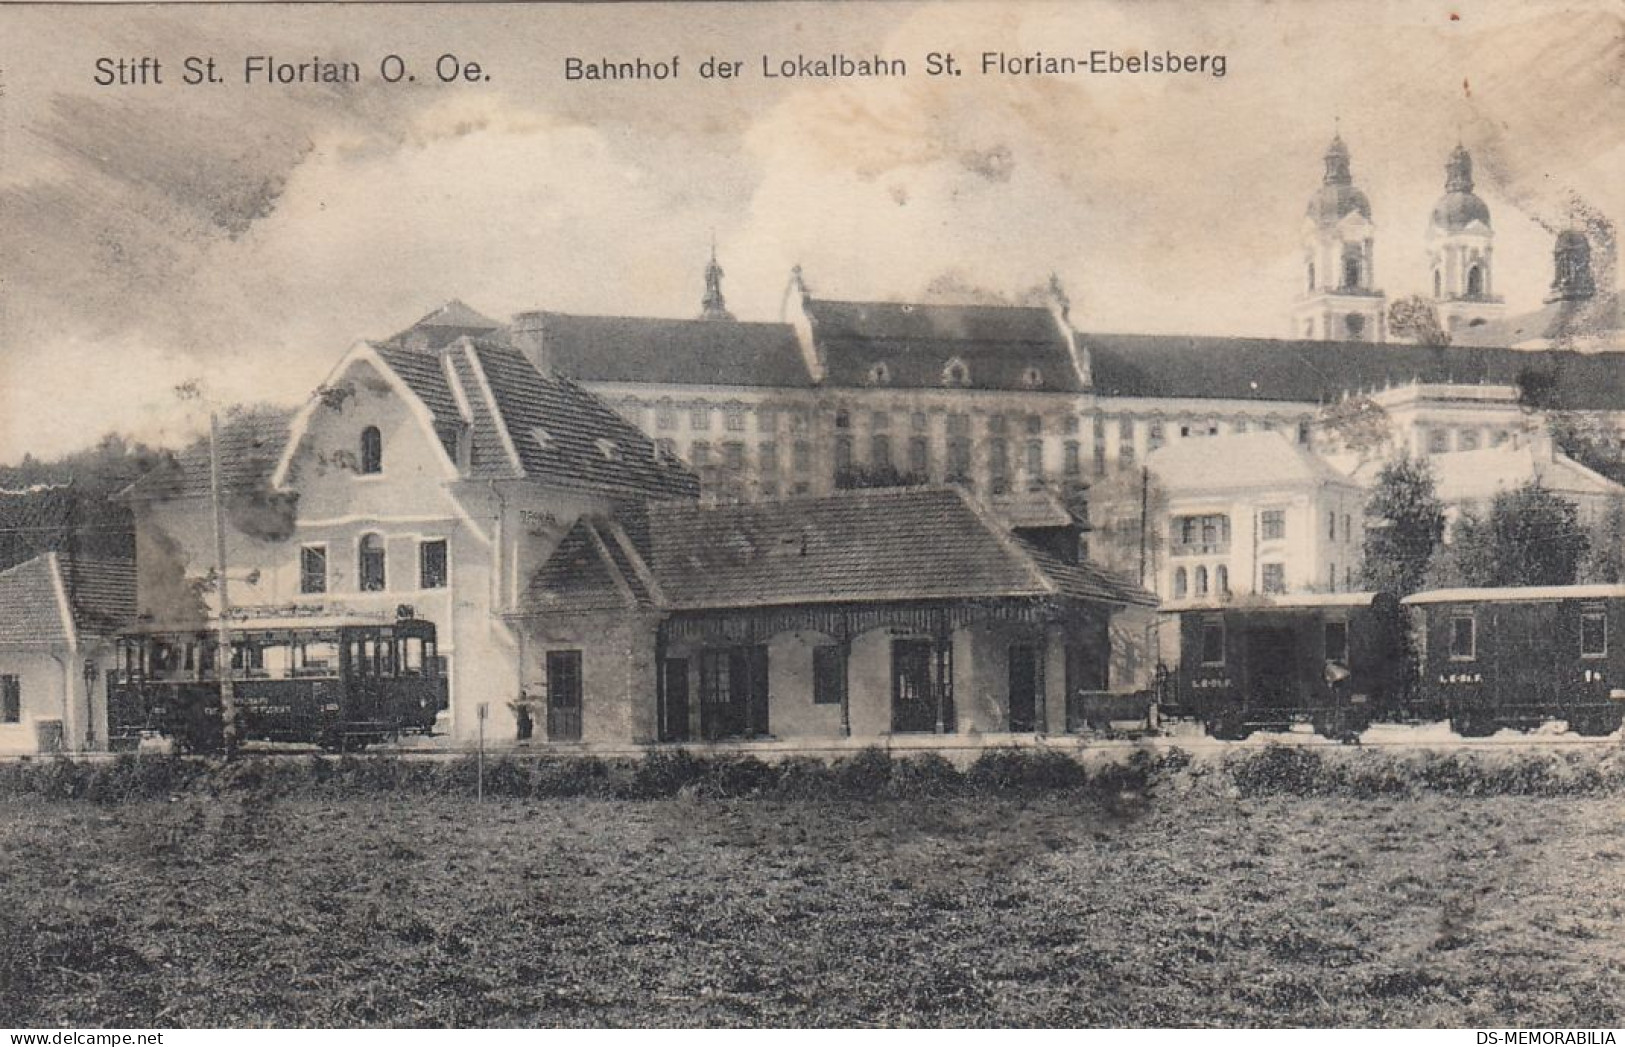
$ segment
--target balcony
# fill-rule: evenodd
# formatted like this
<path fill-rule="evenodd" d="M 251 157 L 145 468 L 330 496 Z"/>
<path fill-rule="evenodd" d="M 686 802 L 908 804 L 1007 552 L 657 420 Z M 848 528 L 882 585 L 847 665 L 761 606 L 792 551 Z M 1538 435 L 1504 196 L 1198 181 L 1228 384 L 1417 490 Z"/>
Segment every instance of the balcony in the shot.
<path fill-rule="evenodd" d="M 1231 545 L 1229 540 L 1206 542 L 1185 543 L 1175 540 L 1170 546 L 1170 555 L 1174 557 L 1219 556 L 1226 556 L 1230 553 Z"/>

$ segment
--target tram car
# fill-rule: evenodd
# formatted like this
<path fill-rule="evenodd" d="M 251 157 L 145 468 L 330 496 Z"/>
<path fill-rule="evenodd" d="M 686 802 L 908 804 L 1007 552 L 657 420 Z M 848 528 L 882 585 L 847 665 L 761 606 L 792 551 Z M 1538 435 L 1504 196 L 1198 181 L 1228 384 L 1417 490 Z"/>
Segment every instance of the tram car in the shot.
<path fill-rule="evenodd" d="M 1625 585 L 1573 585 L 1569 586 L 1432 590 L 1408 596 L 1404 602 L 1416 618 L 1419 662 L 1418 686 L 1449 718 L 1453 731 L 1464 737 L 1489 735 L 1501 727 L 1530 728 L 1551 720 L 1567 720 L 1571 730 L 1583 735 L 1606 735 L 1620 729 L 1625 706 Z"/>
<path fill-rule="evenodd" d="M 1387 593 L 1333 593 L 1243 597 L 1231 602 L 1170 608 L 1179 620 L 1180 655 L 1165 716 L 1199 719 L 1214 738 L 1241 739 L 1258 730 L 1284 730 L 1303 722 L 1325 737 L 1349 739 L 1376 721 L 1399 721 L 1411 718 L 1407 632 L 1404 612 L 1396 598 Z"/>
<path fill-rule="evenodd" d="M 231 674 L 239 740 L 314 743 L 330 749 L 358 748 L 403 733 L 428 733 L 448 703 L 448 683 L 438 651 L 435 624 L 414 617 L 404 606 L 395 619 L 344 617 L 245 620 L 230 627 Z M 118 663 L 109 675 L 109 736 L 127 745 L 152 732 L 168 737 L 182 750 L 214 751 L 223 741 L 217 631 L 212 627 L 181 630 L 151 627 L 134 629 L 119 637 Z"/>

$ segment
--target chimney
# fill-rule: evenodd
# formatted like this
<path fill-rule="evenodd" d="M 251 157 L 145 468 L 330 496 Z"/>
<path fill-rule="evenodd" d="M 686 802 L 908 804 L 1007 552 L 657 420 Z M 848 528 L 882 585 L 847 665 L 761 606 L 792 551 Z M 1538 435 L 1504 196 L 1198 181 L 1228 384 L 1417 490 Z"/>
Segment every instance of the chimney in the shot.
<path fill-rule="evenodd" d="M 546 313 L 541 311 L 516 314 L 511 329 L 512 342 L 543 375 L 552 375 L 552 365 L 545 338 Z"/>

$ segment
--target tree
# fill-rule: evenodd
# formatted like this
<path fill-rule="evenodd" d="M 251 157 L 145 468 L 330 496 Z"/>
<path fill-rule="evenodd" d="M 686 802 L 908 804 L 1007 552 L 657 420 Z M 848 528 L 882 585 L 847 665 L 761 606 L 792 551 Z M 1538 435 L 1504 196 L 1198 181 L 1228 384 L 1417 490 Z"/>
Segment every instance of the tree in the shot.
<path fill-rule="evenodd" d="M 1402 597 L 1419 590 L 1426 581 L 1428 566 L 1443 535 L 1445 521 L 1443 507 L 1437 497 L 1431 467 L 1426 460 L 1405 455 L 1383 466 L 1365 509 L 1366 522 L 1361 584 L 1368 590 L 1389 592 Z"/>
<path fill-rule="evenodd" d="M 1391 417 L 1385 409 L 1367 396 L 1345 397 L 1323 407 L 1320 413 L 1319 426 L 1322 432 L 1342 448 L 1355 454 L 1363 461 L 1380 453 L 1392 438 L 1393 430 Z"/>
<path fill-rule="evenodd" d="M 1480 587 L 1573 585 L 1591 544 L 1588 534 L 1579 522 L 1577 505 L 1533 483 L 1496 496 L 1486 516 L 1463 514 L 1451 529 L 1448 553 L 1439 560 L 1433 579 L 1437 584 Z"/>
<path fill-rule="evenodd" d="M 1391 334 L 1400 338 L 1408 338 L 1420 345 L 1443 347 L 1451 345 L 1451 336 L 1440 324 L 1436 310 L 1428 300 L 1418 295 L 1414 295 L 1393 301 L 1389 307 L 1388 326 Z"/>

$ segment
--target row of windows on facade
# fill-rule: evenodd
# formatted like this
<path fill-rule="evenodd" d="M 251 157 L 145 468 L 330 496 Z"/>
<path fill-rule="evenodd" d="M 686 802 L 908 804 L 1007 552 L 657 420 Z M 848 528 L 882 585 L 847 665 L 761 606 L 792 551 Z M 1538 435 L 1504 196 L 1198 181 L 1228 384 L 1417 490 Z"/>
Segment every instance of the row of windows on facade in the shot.
<path fill-rule="evenodd" d="M 1221 564 L 1213 568 L 1211 587 L 1208 567 L 1200 564 L 1192 569 L 1182 566 L 1175 567 L 1172 578 L 1173 598 L 1178 599 L 1190 596 L 1231 595 L 1228 566 Z M 1260 566 L 1260 591 L 1266 594 L 1284 594 L 1287 589 L 1284 563 L 1270 562 Z M 1326 589 L 1331 592 L 1338 592 L 1340 582 L 1343 591 L 1354 592 L 1354 577 L 1351 565 L 1345 564 L 1339 576 L 1339 564 L 1332 562 L 1327 566 Z"/>
<path fill-rule="evenodd" d="M 1029 436 L 1043 435 L 1046 430 L 1044 416 L 1035 413 L 1013 417 L 1000 412 L 987 415 L 982 423 L 988 435 L 1004 435 L 1018 428 Z M 1184 438 L 1219 435 L 1222 423 L 1213 419 L 1173 423 L 1173 430 Z M 713 407 L 693 406 L 687 409 L 689 430 L 708 433 L 712 428 Z M 949 412 L 944 415 L 944 430 L 951 435 L 971 435 L 972 415 L 964 412 Z M 749 409 L 740 406 L 721 408 L 725 431 L 746 431 Z M 655 428 L 660 431 L 674 431 L 679 428 L 679 410 L 673 406 L 659 406 L 655 413 Z M 755 411 L 757 432 L 777 432 L 780 409 L 759 406 Z M 1153 420 L 1147 428 L 1150 450 L 1162 446 L 1168 437 L 1171 424 Z M 1070 413 L 1058 417 L 1051 429 L 1062 436 L 1080 432 L 1080 416 Z M 868 413 L 868 428 L 874 432 L 894 429 L 892 412 L 876 411 Z M 908 412 L 908 428 L 917 434 L 931 431 L 931 415 L 923 411 Z M 1128 443 L 1134 440 L 1136 417 L 1118 416 L 1119 442 Z M 854 429 L 854 412 L 844 408 L 835 410 L 833 422 L 836 430 Z M 807 411 L 786 411 L 792 432 L 805 432 L 809 428 Z M 1097 441 L 1103 441 L 1109 426 L 1107 415 L 1094 415 L 1092 428 Z M 1234 418 L 1230 423 L 1232 432 L 1246 433 L 1255 423 L 1245 418 Z M 1274 431 L 1281 422 L 1267 417 L 1256 421 L 1259 430 Z M 1297 423 L 1299 442 L 1309 442 L 1310 426 L 1306 420 Z M 627 403 L 626 410 L 630 414 L 641 410 L 641 404 Z"/>
<path fill-rule="evenodd" d="M 388 562 L 385 539 L 380 535 L 371 533 L 362 537 L 357 547 L 357 589 L 363 592 L 385 591 L 388 587 Z M 418 588 L 424 590 L 445 588 L 448 583 L 448 542 L 443 539 L 418 541 Z M 329 591 L 329 566 L 328 547 L 324 544 L 308 544 L 300 549 L 300 592 L 304 594 L 321 594 Z"/>
<path fill-rule="evenodd" d="M 1427 453 L 1432 454 L 1448 453 L 1453 450 L 1460 451 L 1468 451 L 1477 450 L 1484 446 L 1482 432 L 1475 428 L 1450 429 L 1441 427 L 1427 429 Z M 1499 447 L 1511 440 L 1511 431 L 1506 429 L 1490 430 L 1488 446 L 1492 448 Z"/>
<path fill-rule="evenodd" d="M 889 469 L 902 467 L 915 474 L 929 475 L 932 465 L 932 447 L 929 437 L 910 437 L 906 444 L 906 459 L 899 461 L 894 456 L 892 440 L 888 434 L 874 434 L 869 439 L 868 463 L 871 467 Z M 696 441 L 689 446 L 689 462 L 697 468 L 705 469 L 717 464 L 730 471 L 743 471 L 747 466 L 748 447 L 743 443 L 732 441 L 719 444 L 720 462 L 713 462 L 712 445 L 706 441 Z M 972 445 L 969 439 L 954 437 L 945 444 L 946 474 L 951 477 L 968 475 L 971 469 Z M 1007 440 L 995 437 L 986 443 L 989 470 L 995 475 L 1009 473 L 1010 451 Z M 779 447 L 774 441 L 756 445 L 756 469 L 762 474 L 774 474 L 780 471 Z M 855 438 L 848 436 L 837 436 L 834 446 L 834 467 L 838 473 L 849 471 L 854 465 Z M 1028 440 L 1024 448 L 1024 467 L 1029 474 L 1041 475 L 1045 472 L 1044 445 L 1041 440 Z M 1081 447 L 1077 441 L 1067 441 L 1063 446 L 1063 474 L 1070 476 L 1082 475 Z M 792 472 L 804 473 L 812 470 L 812 445 L 806 441 L 796 441 L 792 446 Z M 663 438 L 658 444 L 665 453 L 677 454 L 676 442 Z"/>
<path fill-rule="evenodd" d="M 1228 514 L 1175 516 L 1172 529 L 1177 536 L 1171 547 L 1173 555 L 1201 555 L 1227 552 L 1231 538 L 1231 526 Z M 1286 511 L 1282 510 L 1262 510 L 1258 517 L 1260 541 L 1281 541 L 1287 537 Z M 1326 516 L 1328 541 L 1350 544 L 1353 540 L 1353 517 L 1330 510 Z"/>
<path fill-rule="evenodd" d="M 1578 641 L 1580 657 L 1585 658 L 1606 658 L 1608 651 L 1607 613 L 1605 608 L 1598 607 L 1581 610 Z M 1471 611 L 1463 611 L 1451 615 L 1449 629 L 1450 659 L 1458 661 L 1472 661 L 1477 659 L 1476 640 L 1476 614 Z"/>

